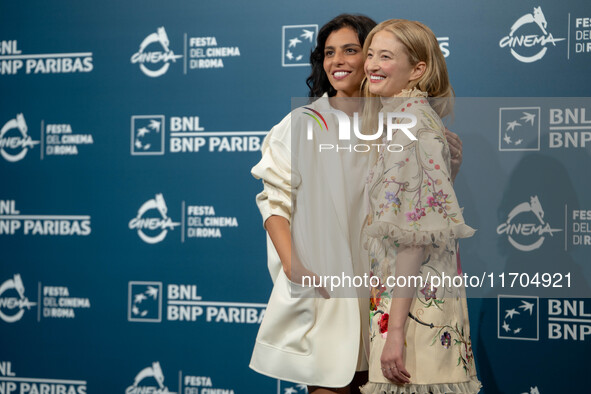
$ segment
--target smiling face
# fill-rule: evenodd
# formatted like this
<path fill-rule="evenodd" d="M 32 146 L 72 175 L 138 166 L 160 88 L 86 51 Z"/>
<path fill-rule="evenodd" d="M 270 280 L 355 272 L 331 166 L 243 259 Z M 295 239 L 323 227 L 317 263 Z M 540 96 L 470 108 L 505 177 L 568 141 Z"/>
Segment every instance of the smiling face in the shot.
<path fill-rule="evenodd" d="M 368 79 L 369 85 L 369 91 L 373 94 L 384 97 L 391 97 L 399 93 L 404 89 L 408 88 L 410 82 L 421 76 L 424 69 L 424 62 L 420 62 L 416 65 L 411 65 L 409 59 L 406 49 L 402 43 L 390 32 L 382 30 L 376 33 L 373 37 L 368 49 L 367 56 L 364 67 L 365 74 Z"/>
<path fill-rule="evenodd" d="M 344 27 L 331 33 L 328 37 L 325 44 L 323 66 L 330 83 L 337 92 L 335 97 L 358 97 L 360 86 L 364 76 L 363 69 L 364 57 L 357 33 L 353 29 L 348 27 Z"/>

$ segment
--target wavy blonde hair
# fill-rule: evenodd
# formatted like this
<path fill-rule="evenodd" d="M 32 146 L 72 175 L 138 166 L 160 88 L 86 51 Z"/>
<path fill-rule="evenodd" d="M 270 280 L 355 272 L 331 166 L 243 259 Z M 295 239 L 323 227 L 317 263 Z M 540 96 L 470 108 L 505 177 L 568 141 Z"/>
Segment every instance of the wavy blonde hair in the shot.
<path fill-rule="evenodd" d="M 450 83 L 445 60 L 436 37 L 429 27 L 419 22 L 400 19 L 392 19 L 383 22 L 374 27 L 366 38 L 363 49 L 364 56 L 367 58 L 368 49 L 376 33 L 383 31 L 388 31 L 403 44 L 410 63 L 413 66 L 422 61 L 427 65 L 421 77 L 416 80 L 410 82 L 406 89 L 416 88 L 427 93 L 429 98 L 443 98 L 436 100 L 431 100 L 431 105 L 438 115 L 442 118 L 452 113 L 454 92 Z M 367 100 L 364 110 L 364 118 L 375 125 L 368 124 L 372 130 L 377 125 L 377 114 L 382 107 L 377 100 Z M 378 97 L 377 95 L 370 93 L 367 77 L 363 81 L 361 88 L 364 97 Z M 371 122 L 371 118 L 376 122 Z"/>

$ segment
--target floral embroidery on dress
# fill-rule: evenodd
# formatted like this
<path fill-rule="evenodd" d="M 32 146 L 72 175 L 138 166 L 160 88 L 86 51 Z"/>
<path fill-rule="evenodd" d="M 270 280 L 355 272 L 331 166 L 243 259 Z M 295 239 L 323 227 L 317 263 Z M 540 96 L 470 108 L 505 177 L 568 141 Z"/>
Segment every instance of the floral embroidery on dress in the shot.
<path fill-rule="evenodd" d="M 447 349 L 450 347 L 451 343 L 451 335 L 450 333 L 446 331 L 441 337 L 441 343 L 443 347 Z"/>
<path fill-rule="evenodd" d="M 390 298 L 389 292 L 385 286 L 380 284 L 376 287 L 372 287 L 370 294 L 370 311 L 378 312 L 378 308 L 382 303 L 382 298 Z M 373 277 L 373 274 L 370 275 Z"/>
<path fill-rule="evenodd" d="M 403 152 L 407 152 L 408 157 L 393 163 L 389 168 L 384 168 L 381 181 L 373 184 L 373 188 L 382 186 L 384 191 L 383 200 L 376 208 L 375 215 L 378 219 L 383 217 L 387 213 L 397 215 L 403 212 L 407 223 L 415 230 L 421 230 L 421 219 L 431 213 L 440 215 L 449 222 L 460 223 L 457 217 L 458 212 L 452 212 L 452 208 L 455 203 L 443 187 L 451 180 L 445 168 L 449 168 L 449 163 L 437 162 L 419 141 L 428 134 L 433 140 L 442 144 L 445 154 L 441 157 L 444 161 L 449 162 L 448 148 L 446 139 L 434 131 L 443 129 L 441 123 L 431 111 L 419 108 L 420 117 L 429 127 L 419 129 L 416 133 L 417 141 L 413 141 L 405 146 Z M 378 154 L 377 165 L 384 165 L 385 149 Z M 373 168 L 368 179 L 369 183 L 375 176 Z M 414 171 L 400 179 L 403 172 Z M 397 119 L 395 123 L 400 123 L 401 119 Z M 406 168 L 411 164 L 413 168 Z"/>
<path fill-rule="evenodd" d="M 453 346 L 457 346 L 459 355 L 458 358 L 457 365 L 462 364 L 464 371 L 469 375 L 473 367 L 473 355 L 470 336 L 465 338 L 463 326 L 460 330 L 456 322 L 455 328 L 448 325 L 442 326 L 433 338 L 432 345 L 436 342 L 437 338 L 439 338 L 442 346 L 446 349 L 449 349 L 452 344 L 452 338 L 453 340 Z M 442 333 L 445 329 L 449 330 Z"/>
<path fill-rule="evenodd" d="M 379 326 L 379 330 L 382 335 L 383 338 L 386 338 L 388 329 L 389 314 L 388 313 L 384 313 L 380 318 L 379 323 L 378 321 Z"/>
<path fill-rule="evenodd" d="M 438 297 L 436 297 L 437 287 L 432 286 L 431 282 L 426 282 L 425 286 L 420 291 L 424 296 L 425 297 L 425 301 L 428 301 L 432 299 L 434 300 Z"/>

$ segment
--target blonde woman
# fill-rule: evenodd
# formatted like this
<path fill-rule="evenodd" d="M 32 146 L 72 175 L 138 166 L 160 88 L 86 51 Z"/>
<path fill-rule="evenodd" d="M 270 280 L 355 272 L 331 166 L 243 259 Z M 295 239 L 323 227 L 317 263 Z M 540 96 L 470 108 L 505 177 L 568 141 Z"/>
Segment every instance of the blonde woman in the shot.
<path fill-rule="evenodd" d="M 378 113 L 398 113 L 395 122 L 406 124 L 415 141 L 399 129 L 389 140 L 384 138 L 383 143 L 403 147 L 402 152 L 389 152 L 387 148 L 375 153 L 367 183 L 370 211 L 364 231 L 365 246 L 368 250 L 372 276 L 380 280 L 372 287 L 370 332 L 369 381 L 362 389 L 362 393 L 478 393 L 482 384 L 477 380 L 472 350 L 464 286 L 433 286 L 434 277 L 444 274 L 453 277 L 461 275 L 457 253 L 457 239 L 471 236 L 475 231 L 465 224 L 459 204 L 453 189 L 449 149 L 441 119 L 451 112 L 453 94 L 444 59 L 435 36 L 429 28 L 418 22 L 402 20 L 390 20 L 381 23 L 370 32 L 364 45 L 366 79 L 362 88 L 367 97 L 378 97 L 365 106 L 364 129 L 373 135 L 378 125 Z M 421 277 L 420 281 L 413 283 L 412 277 Z"/>

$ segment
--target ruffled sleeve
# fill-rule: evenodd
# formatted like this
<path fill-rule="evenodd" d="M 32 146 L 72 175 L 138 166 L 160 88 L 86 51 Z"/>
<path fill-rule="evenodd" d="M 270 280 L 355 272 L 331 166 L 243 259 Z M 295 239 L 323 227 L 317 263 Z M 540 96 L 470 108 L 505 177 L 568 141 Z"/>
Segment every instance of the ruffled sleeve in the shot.
<path fill-rule="evenodd" d="M 263 191 L 256 196 L 256 201 L 262 216 L 263 225 L 269 217 L 274 215 L 281 216 L 291 222 L 292 206 L 292 189 L 297 187 L 298 177 L 292 174 L 291 161 L 291 115 L 287 115 L 280 123 L 273 127 L 264 140 L 262 148 L 262 159 L 252 168 L 251 173 L 254 177 L 263 181 Z"/>
<path fill-rule="evenodd" d="M 365 233 L 371 237 L 380 238 L 387 236 L 400 245 L 429 245 L 433 243 L 445 242 L 450 239 L 464 238 L 472 236 L 475 230 L 465 224 L 461 209 L 454 191 L 450 177 L 449 149 L 443 134 L 443 126 L 439 118 L 425 100 L 418 98 L 405 101 L 402 106 L 397 106 L 396 111 L 415 115 L 418 123 L 409 130 L 418 140 L 413 141 L 400 130 L 395 133 L 391 142 L 384 141 L 385 144 L 398 144 L 404 147 L 402 152 L 389 152 L 385 149 L 379 156 L 371 174 L 373 178 L 370 184 L 371 211 Z M 407 123 L 409 119 L 398 119 L 397 122 Z"/>

